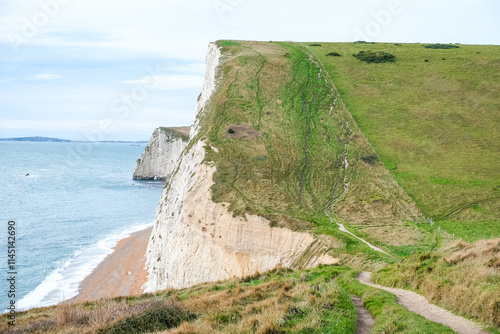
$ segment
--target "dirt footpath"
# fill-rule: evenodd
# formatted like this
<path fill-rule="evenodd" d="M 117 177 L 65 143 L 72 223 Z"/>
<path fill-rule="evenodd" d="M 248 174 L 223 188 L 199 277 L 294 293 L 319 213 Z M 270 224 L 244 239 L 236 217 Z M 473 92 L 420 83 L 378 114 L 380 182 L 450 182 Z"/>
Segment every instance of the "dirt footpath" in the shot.
<path fill-rule="evenodd" d="M 449 327 L 453 330 L 460 334 L 482 334 L 491 333 L 484 330 L 477 324 L 475 322 L 453 314 L 449 311 L 435 305 L 431 304 L 422 296 L 414 292 L 402 289 L 391 288 L 372 283 L 370 279 L 371 273 L 369 272 L 363 272 L 358 275 L 357 279 L 362 283 L 369 286 L 387 291 L 397 296 L 399 304 L 410 311 L 421 315 L 427 319 L 434 322 L 440 323 Z"/>

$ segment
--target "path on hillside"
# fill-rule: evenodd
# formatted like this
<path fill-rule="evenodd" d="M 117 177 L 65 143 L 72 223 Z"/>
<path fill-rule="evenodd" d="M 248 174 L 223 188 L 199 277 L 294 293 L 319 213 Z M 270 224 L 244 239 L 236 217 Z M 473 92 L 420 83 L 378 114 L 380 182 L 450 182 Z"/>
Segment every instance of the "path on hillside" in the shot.
<path fill-rule="evenodd" d="M 343 232 L 347 233 L 358 239 L 369 246 L 372 249 L 376 251 L 381 252 L 393 258 L 394 259 L 398 260 L 397 258 L 390 254 L 375 246 L 371 244 L 365 240 L 357 236 L 351 232 L 346 229 L 343 224 L 340 223 L 330 216 L 326 207 L 325 205 L 324 211 L 325 215 L 329 218 L 331 223 L 335 222 L 339 227 L 339 230 Z"/>
<path fill-rule="evenodd" d="M 370 279 L 371 273 L 369 272 L 362 272 L 357 276 L 358 281 L 364 284 L 375 288 L 382 289 L 396 295 L 399 304 L 409 310 L 422 316 L 431 321 L 439 323 L 449 327 L 453 330 L 460 334 L 482 334 L 491 333 L 484 330 L 477 324 L 472 321 L 456 315 L 438 306 L 431 304 L 422 296 L 414 292 L 402 289 L 390 288 L 373 283 Z"/>
<path fill-rule="evenodd" d="M 329 219 L 331 224 L 335 223 L 339 226 L 339 230 L 349 234 L 366 244 L 373 250 L 384 253 L 392 258 L 397 260 L 397 258 L 354 234 L 346 229 L 343 224 L 340 223 L 330 215 L 329 209 L 335 201 L 347 192 L 349 188 L 348 175 L 348 170 L 349 166 L 348 159 L 348 146 L 351 140 L 350 138 L 354 133 L 349 124 L 349 120 L 345 120 L 345 126 L 346 132 L 344 140 L 344 149 L 341 155 L 341 170 L 343 173 L 342 181 L 343 189 L 340 194 L 336 194 L 341 176 L 339 175 L 332 198 L 324 205 L 324 213 Z M 329 78 L 328 73 L 324 74 L 322 68 L 319 64 L 320 60 L 316 61 L 313 55 L 308 50 L 306 53 L 308 54 L 309 60 L 318 70 L 318 76 L 319 78 L 323 77 L 325 81 L 325 85 L 331 84 L 330 88 L 331 92 L 335 97 L 330 107 L 330 112 L 334 109 L 338 96 L 338 92 L 335 87 L 331 78 Z M 306 165 L 307 163 L 307 135 L 306 138 L 306 144 L 304 151 L 306 154 Z M 310 74 L 308 71 L 308 84 L 310 79 Z M 304 46 L 307 51 L 308 46 Z M 302 187 L 300 195 L 302 197 Z M 301 178 L 301 183 L 303 182 Z"/>
<path fill-rule="evenodd" d="M 374 325 L 375 321 L 367 309 L 363 305 L 361 298 L 354 296 L 350 296 L 358 312 L 357 329 L 356 334 L 369 334 Z"/>

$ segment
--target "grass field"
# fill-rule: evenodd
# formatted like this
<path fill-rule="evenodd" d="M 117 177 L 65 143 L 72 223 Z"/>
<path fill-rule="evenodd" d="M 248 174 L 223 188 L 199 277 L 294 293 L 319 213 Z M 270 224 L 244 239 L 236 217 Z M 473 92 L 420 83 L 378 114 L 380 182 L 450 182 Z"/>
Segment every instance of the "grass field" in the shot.
<path fill-rule="evenodd" d="M 38 309 L 17 313 L 17 326 L 11 334 L 32 333 L 38 331 L 46 333 L 151 333 L 250 333 L 336 333 L 343 334 L 356 333 L 357 311 L 351 300 L 351 294 L 363 297 L 364 303 L 377 322 L 371 333 L 445 333 L 454 333 L 450 328 L 428 321 L 420 316 L 410 312 L 397 304 L 394 295 L 362 285 L 355 278 L 356 272 L 344 267 L 326 266 L 303 271 L 277 270 L 240 280 L 199 285 L 191 288 L 173 291 L 161 291 L 156 293 Z M 4 314 L 0 319 L 0 331 L 6 330 L 6 318 Z"/>
<path fill-rule="evenodd" d="M 221 41 L 220 45 L 225 55 L 221 84 L 209 107 L 200 136 L 205 136 L 218 153 L 208 148 L 207 160 L 217 165 L 213 195 L 214 202 L 230 202 L 230 210 L 236 215 L 251 213 L 265 216 L 276 226 L 309 230 L 316 225 L 324 233 L 339 237 L 337 233 L 323 224 L 325 208 L 336 218 L 370 241 L 401 256 L 432 248 L 437 243 L 434 232 L 425 227 L 423 212 L 452 234 L 469 241 L 500 235 L 499 220 L 500 207 L 499 138 L 496 128 L 500 121 L 497 93 L 500 82 L 495 55 L 500 48 L 491 46 L 463 46 L 446 50 L 425 48 L 418 44 L 376 44 L 340 43 L 309 46 L 301 44 Z M 351 55 L 364 50 L 382 51 L 396 55 L 395 61 L 388 63 L 364 63 Z M 340 54 L 336 57 L 326 56 L 333 52 Z"/>
<path fill-rule="evenodd" d="M 409 193 L 423 213 L 465 238 L 474 239 L 500 235 L 500 133 L 498 129 L 500 122 L 500 46 L 459 45 L 459 47 L 445 50 L 424 48 L 422 44 L 407 44 L 397 45 L 390 43 L 365 44 L 353 43 L 323 43 L 318 47 L 308 47 L 311 52 L 319 57 L 332 77 L 347 107 L 385 165 L 399 184 Z M 361 62 L 351 55 L 363 50 L 384 51 L 396 56 L 395 62 L 378 64 Z M 339 57 L 326 56 L 332 52 L 340 53 Z M 483 231 L 483 224 L 491 227 Z"/>

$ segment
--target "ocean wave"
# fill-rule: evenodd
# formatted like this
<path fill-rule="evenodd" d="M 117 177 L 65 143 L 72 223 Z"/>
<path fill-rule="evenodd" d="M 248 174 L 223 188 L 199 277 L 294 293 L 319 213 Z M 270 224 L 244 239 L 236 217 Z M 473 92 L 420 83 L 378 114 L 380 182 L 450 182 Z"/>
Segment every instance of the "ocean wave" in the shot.
<path fill-rule="evenodd" d="M 76 251 L 71 258 L 66 261 L 47 276 L 37 287 L 18 302 L 18 310 L 22 311 L 33 308 L 51 306 L 74 297 L 78 294 L 79 284 L 87 276 L 104 260 L 106 256 L 112 253 L 114 248 L 118 242 L 134 233 L 151 227 L 155 223 L 146 223 L 144 224 L 131 226 L 116 234 L 110 235 L 95 244 Z"/>

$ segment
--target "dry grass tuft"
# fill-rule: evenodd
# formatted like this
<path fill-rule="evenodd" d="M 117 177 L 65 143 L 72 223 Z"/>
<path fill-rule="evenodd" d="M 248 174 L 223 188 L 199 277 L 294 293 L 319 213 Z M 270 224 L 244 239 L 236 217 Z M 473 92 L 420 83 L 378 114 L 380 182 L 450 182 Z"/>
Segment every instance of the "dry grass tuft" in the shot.
<path fill-rule="evenodd" d="M 69 324 L 73 325 L 74 324 L 87 324 L 89 320 L 88 315 L 84 313 L 81 309 L 76 309 L 70 304 L 64 303 L 60 308 L 57 314 L 55 323 L 59 326 L 65 326 Z"/>
<path fill-rule="evenodd" d="M 174 334 L 193 334 L 200 333 L 194 325 L 188 322 L 183 322 L 179 327 L 170 331 L 169 332 L 169 333 Z"/>

